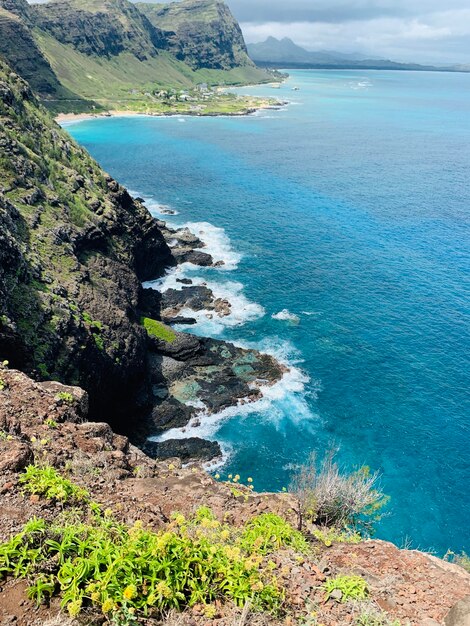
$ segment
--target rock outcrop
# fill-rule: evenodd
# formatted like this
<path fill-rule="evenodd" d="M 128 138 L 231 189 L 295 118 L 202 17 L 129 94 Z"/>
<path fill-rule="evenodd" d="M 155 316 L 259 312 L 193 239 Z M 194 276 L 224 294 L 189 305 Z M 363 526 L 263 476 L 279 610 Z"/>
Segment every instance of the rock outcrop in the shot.
<path fill-rule="evenodd" d="M 75 49 L 87 55 L 94 55 L 100 57 L 112 57 L 127 52 L 137 57 L 141 62 L 157 55 L 158 51 L 167 47 L 166 39 L 161 31 L 157 28 L 128 0 L 106 0 L 100 3 L 93 0 L 55 0 L 46 4 L 35 6 L 33 10 L 34 21 L 39 28 L 51 35 L 62 44 L 69 44 Z"/>
<path fill-rule="evenodd" d="M 6 60 L 10 67 L 28 82 L 33 90 L 47 103 L 59 101 L 73 103 L 74 110 L 80 110 L 84 108 L 91 108 L 92 104 L 64 87 L 59 81 L 50 64 L 37 44 L 32 32 L 33 22 L 30 12 L 30 8 L 26 0 L 0 0 L 0 57 Z"/>
<path fill-rule="evenodd" d="M 227 70 L 237 67 L 254 65 L 248 55 L 247 50 L 241 30 L 226 4 L 219 0 L 183 0 L 179 2 L 157 5 L 146 3 L 139 3 L 138 7 L 148 18 L 154 26 L 164 31 L 168 48 L 178 59 L 183 61 L 194 69 L 206 68 Z"/>
<path fill-rule="evenodd" d="M 212 264 L 211 256 L 194 248 L 202 243 L 190 233 L 169 230 L 151 216 L 145 207 L 107 174 L 57 126 L 39 104 L 26 83 L 4 66 L 0 66 L 1 168 L 0 219 L 0 358 L 40 379 L 56 380 L 86 389 L 90 399 L 90 415 L 96 420 L 106 421 L 122 432 L 130 432 L 142 446 L 148 436 L 172 427 L 185 427 L 199 412 L 214 413 L 234 404 L 259 399 L 261 386 L 279 381 L 285 371 L 272 357 L 236 347 L 228 343 L 175 332 L 159 323 L 179 321 L 186 302 L 193 311 L 205 306 L 222 315 L 231 311 L 228 303 L 213 298 L 211 290 L 189 286 L 182 297 L 176 293 L 163 294 L 142 288 L 142 282 L 161 276 L 168 267 L 191 257 Z M 199 458 L 220 454 L 217 446 L 202 443 L 198 453 L 195 441 L 180 450 L 185 459 L 192 450 Z M 141 320 L 147 319 L 160 331 L 153 335 Z M 167 237 L 176 237 L 178 249 L 168 247 Z M 177 254 L 183 245 L 185 255 Z M 160 445 L 163 456 L 169 453 Z"/>

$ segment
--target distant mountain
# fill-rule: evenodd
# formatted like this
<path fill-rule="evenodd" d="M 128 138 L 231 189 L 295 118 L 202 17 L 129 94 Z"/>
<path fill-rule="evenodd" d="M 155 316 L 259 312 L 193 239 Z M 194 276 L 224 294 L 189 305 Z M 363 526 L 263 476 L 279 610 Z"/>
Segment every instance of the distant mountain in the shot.
<path fill-rule="evenodd" d="M 263 42 L 247 45 L 250 57 L 260 66 L 301 68 L 366 69 L 418 70 L 425 71 L 470 71 L 469 65 L 441 67 L 411 63 L 400 63 L 385 59 L 369 58 L 364 58 L 357 54 L 347 54 L 334 51 L 309 51 L 297 45 L 289 37 L 279 40 L 273 37 L 269 37 Z"/>

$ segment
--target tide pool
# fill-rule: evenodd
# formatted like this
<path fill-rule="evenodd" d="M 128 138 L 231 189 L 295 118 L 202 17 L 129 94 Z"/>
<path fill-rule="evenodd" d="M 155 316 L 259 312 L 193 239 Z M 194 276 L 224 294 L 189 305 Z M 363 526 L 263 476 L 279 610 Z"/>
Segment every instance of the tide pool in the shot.
<path fill-rule="evenodd" d="M 226 265 L 218 270 L 185 269 L 196 282 L 203 280 L 233 303 L 234 315 L 224 320 L 202 318 L 192 332 L 220 337 L 273 352 L 293 367 L 290 376 L 268 391 L 262 403 L 230 411 L 203 421 L 198 434 L 219 440 L 228 456 L 221 472 L 252 476 L 257 489 L 278 490 L 289 484 L 291 472 L 313 452 L 338 447 L 338 460 L 349 469 L 365 464 L 381 472 L 384 491 L 391 496 L 388 514 L 377 527 L 378 537 L 439 552 L 470 550 L 469 252 L 470 162 L 470 74 L 362 71 L 293 71 L 279 90 L 255 86 L 238 91 L 289 99 L 288 107 L 243 118 L 161 118 L 139 117 L 101 119 L 66 125 L 70 133 L 119 181 L 148 200 L 147 206 L 158 216 L 161 203 L 179 211 L 167 221 L 179 225 L 190 223 Z"/>

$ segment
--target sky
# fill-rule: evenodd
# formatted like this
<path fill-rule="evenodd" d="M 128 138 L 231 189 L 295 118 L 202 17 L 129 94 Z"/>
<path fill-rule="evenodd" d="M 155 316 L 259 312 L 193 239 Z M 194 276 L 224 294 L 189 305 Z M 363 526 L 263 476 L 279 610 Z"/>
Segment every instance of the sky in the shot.
<path fill-rule="evenodd" d="M 269 35 L 278 38 L 288 37 L 304 48 L 311 50 L 333 50 L 356 53 L 406 62 L 411 61 L 436 64 L 457 63 L 470 64 L 470 0 L 378 0 L 225 0 L 240 23 L 247 42 L 253 43 L 265 40 Z"/>

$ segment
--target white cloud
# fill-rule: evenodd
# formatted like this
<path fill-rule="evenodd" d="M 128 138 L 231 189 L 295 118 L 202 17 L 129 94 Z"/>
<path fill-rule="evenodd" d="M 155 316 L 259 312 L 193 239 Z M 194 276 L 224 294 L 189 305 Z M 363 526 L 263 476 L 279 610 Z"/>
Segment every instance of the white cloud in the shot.
<path fill-rule="evenodd" d="M 294 22 L 268 21 L 263 23 L 246 22 L 241 25 L 247 42 L 261 41 L 270 35 L 278 38 L 289 37 L 299 45 L 311 50 L 329 49 L 344 52 L 357 52 L 371 56 L 380 56 L 399 61 L 415 61 L 423 63 L 470 63 L 470 9 L 461 9 L 435 12 L 424 16 L 405 18 L 386 17 L 363 20 L 350 20 L 341 22 L 303 21 Z"/>

